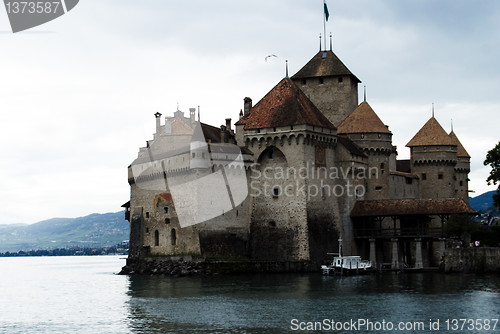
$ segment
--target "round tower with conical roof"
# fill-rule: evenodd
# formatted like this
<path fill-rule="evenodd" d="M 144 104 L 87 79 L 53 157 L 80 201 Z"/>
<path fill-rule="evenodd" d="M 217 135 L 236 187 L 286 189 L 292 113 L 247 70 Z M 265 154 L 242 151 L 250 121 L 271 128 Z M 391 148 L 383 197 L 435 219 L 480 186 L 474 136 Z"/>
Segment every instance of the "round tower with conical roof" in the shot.
<path fill-rule="evenodd" d="M 338 127 L 338 134 L 346 136 L 352 141 L 358 145 L 368 157 L 368 169 L 365 171 L 366 187 L 365 199 L 384 199 L 389 198 L 389 172 L 391 164 L 391 157 L 395 152 L 395 148 L 392 144 L 392 133 L 377 115 L 368 103 L 364 101 L 351 113 L 342 121 Z"/>
<path fill-rule="evenodd" d="M 468 176 L 470 169 L 470 156 L 461 143 L 456 135 L 452 130 L 449 135 L 452 140 L 457 146 L 457 163 L 455 167 L 455 197 L 459 198 L 463 200 L 468 204 L 469 203 Z"/>
<path fill-rule="evenodd" d="M 457 164 L 457 145 L 450 137 L 435 118 L 433 115 L 426 123 L 408 143 L 406 146 L 410 148 L 411 152 L 411 171 L 420 177 L 420 192 L 421 198 L 428 199 L 456 198 L 455 185 L 455 168 Z"/>

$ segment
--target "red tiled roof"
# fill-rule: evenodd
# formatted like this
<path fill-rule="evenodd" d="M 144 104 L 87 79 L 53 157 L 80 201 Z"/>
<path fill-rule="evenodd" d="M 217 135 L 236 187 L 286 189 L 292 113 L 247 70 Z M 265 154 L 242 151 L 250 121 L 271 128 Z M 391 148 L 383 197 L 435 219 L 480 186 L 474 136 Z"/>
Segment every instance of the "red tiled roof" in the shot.
<path fill-rule="evenodd" d="M 452 140 L 457 146 L 457 157 L 466 158 L 470 158 L 470 156 L 463 146 L 454 132 L 452 131 L 449 135 Z"/>
<path fill-rule="evenodd" d="M 450 198 L 451 199 L 416 199 L 394 200 L 365 200 L 356 202 L 351 212 L 351 217 L 364 217 L 387 216 L 421 215 L 431 215 L 470 214 L 475 215 L 479 213 L 474 210 L 462 200 Z"/>
<path fill-rule="evenodd" d="M 284 78 L 251 109 L 250 114 L 238 121 L 236 125 L 245 124 L 244 129 L 252 129 L 276 127 L 296 125 L 305 125 L 303 124 L 318 126 L 325 128 L 335 129 L 335 126 L 328 120 L 296 85 L 290 78 Z"/>
<path fill-rule="evenodd" d="M 447 146 L 454 146 L 456 145 L 448 135 L 446 132 L 434 117 L 431 117 L 426 123 L 408 143 L 406 146 L 408 147 L 421 146 L 436 146 L 440 145 Z"/>
<path fill-rule="evenodd" d="M 338 126 L 338 134 L 347 133 L 384 133 L 391 134 L 391 133 L 371 107 L 367 102 L 362 102 L 359 106 L 348 115 Z"/>

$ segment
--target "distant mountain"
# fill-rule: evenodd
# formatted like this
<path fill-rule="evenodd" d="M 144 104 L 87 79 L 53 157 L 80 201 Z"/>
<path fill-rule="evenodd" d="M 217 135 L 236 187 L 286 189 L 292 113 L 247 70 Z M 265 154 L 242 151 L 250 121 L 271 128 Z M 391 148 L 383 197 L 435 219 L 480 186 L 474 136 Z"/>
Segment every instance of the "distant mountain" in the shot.
<path fill-rule="evenodd" d="M 55 218 L 28 225 L 26 224 L 0 225 L 0 252 L 39 249 L 61 248 L 74 246 L 85 247 L 99 247 L 112 246 L 121 242 L 129 238 L 129 223 L 124 218 L 124 211 L 119 212 L 102 214 L 91 214 L 85 217 L 73 218 Z"/>
<path fill-rule="evenodd" d="M 469 198 L 469 204 L 473 209 L 477 211 L 484 210 L 491 208 L 494 204 L 493 199 L 493 195 L 496 194 L 496 190 L 493 190 L 473 198 Z"/>

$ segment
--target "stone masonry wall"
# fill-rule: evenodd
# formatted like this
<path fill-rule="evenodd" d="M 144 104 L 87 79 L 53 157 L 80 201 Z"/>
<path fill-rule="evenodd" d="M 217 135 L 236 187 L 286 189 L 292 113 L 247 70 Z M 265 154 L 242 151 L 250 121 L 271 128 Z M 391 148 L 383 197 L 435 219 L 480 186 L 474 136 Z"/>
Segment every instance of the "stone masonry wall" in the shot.
<path fill-rule="evenodd" d="M 464 273 L 473 272 L 480 273 L 493 272 L 500 273 L 500 248 L 496 247 L 481 247 L 477 248 L 450 248 L 445 250 L 445 272 L 466 272 Z"/>
<path fill-rule="evenodd" d="M 305 79 L 305 84 L 303 79 L 296 79 L 295 82 L 299 87 L 321 112 L 336 126 L 350 114 L 358 105 L 358 86 L 351 76 L 344 76 L 342 77 L 331 77 L 313 78 Z"/>

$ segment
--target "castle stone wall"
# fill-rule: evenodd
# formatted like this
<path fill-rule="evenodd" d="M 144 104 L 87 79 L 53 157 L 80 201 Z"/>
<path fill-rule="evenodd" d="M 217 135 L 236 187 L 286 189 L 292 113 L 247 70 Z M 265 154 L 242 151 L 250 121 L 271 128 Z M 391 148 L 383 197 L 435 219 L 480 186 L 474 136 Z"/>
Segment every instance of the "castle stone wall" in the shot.
<path fill-rule="evenodd" d="M 350 76 L 343 76 L 339 77 L 325 77 L 302 79 L 293 79 L 298 86 L 323 114 L 336 126 L 350 114 L 358 105 L 358 83 Z"/>

